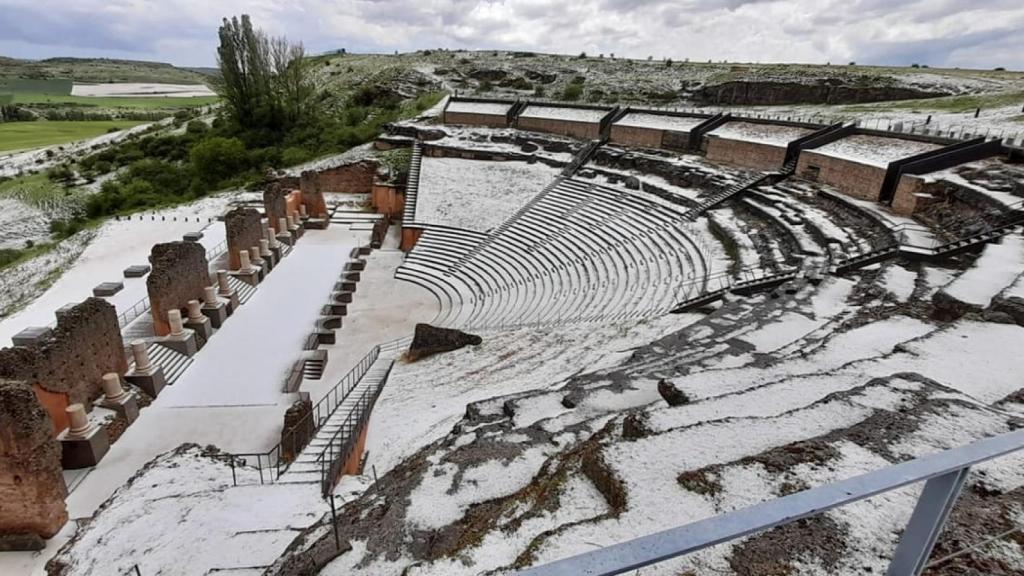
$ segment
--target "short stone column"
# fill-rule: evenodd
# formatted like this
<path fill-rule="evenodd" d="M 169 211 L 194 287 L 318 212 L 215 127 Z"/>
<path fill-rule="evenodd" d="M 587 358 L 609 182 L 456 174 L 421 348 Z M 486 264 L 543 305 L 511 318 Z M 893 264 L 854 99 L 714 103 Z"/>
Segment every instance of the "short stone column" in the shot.
<path fill-rule="evenodd" d="M 223 325 L 228 315 L 227 307 L 226 303 L 218 298 L 216 286 L 208 286 L 204 289 L 203 304 L 201 308 L 201 313 L 210 320 L 211 326 L 218 329 Z"/>
<path fill-rule="evenodd" d="M 213 334 L 213 328 L 210 319 L 205 316 L 202 311 L 202 304 L 197 300 L 190 300 L 187 304 L 188 315 L 184 325 L 195 332 L 197 336 L 197 344 L 200 349 L 204 346 L 206 342 Z"/>
<path fill-rule="evenodd" d="M 300 220 L 306 220 L 310 217 L 308 213 L 307 208 L 304 204 L 300 204 L 299 207 L 299 216 Z"/>
<path fill-rule="evenodd" d="M 251 256 L 249 250 L 240 250 L 239 254 L 240 258 L 240 269 L 237 271 L 230 271 L 231 275 L 253 286 L 258 286 L 260 279 L 260 272 L 261 268 L 257 268 L 252 265 Z"/>
<path fill-rule="evenodd" d="M 228 278 L 230 273 L 226 270 L 217 270 L 218 296 L 226 301 L 228 317 L 237 309 L 240 304 L 237 292 L 231 287 Z"/>
<path fill-rule="evenodd" d="M 126 419 L 129 424 L 133 423 L 138 417 L 139 411 L 138 403 L 135 395 L 127 391 L 122 387 L 119 374 L 112 372 L 105 374 L 102 378 L 102 387 L 104 395 L 100 402 L 103 407 L 113 410 Z"/>
<path fill-rule="evenodd" d="M 258 245 L 249 248 L 250 261 L 259 274 L 260 281 L 264 279 L 269 269 L 266 262 L 262 258 L 259 247 Z"/>
<path fill-rule="evenodd" d="M 288 230 L 295 240 L 296 240 L 302 236 L 303 230 L 300 224 L 296 213 L 294 212 L 289 214 L 287 218 Z"/>
<path fill-rule="evenodd" d="M 199 350 L 199 345 L 197 341 L 196 334 L 193 330 L 185 328 L 181 315 L 180 309 L 173 309 L 168 312 L 168 319 L 171 331 L 170 334 L 158 340 L 159 343 L 189 357 L 193 356 Z"/>
<path fill-rule="evenodd" d="M 264 266 L 270 271 L 274 268 L 277 262 L 275 257 L 269 246 L 269 241 L 265 238 L 259 240 L 259 250 L 261 258 L 264 262 Z"/>
<path fill-rule="evenodd" d="M 287 217 L 281 217 L 278 221 L 278 229 L 279 231 L 276 236 L 278 241 L 289 246 L 293 246 L 295 238 L 289 231 L 289 222 Z"/>
<path fill-rule="evenodd" d="M 166 385 L 166 381 L 162 367 L 152 364 L 148 355 L 147 344 L 144 340 L 135 340 L 131 342 L 131 350 L 134 361 L 134 365 L 125 376 L 125 380 L 136 386 L 152 398 L 156 398 Z"/>
<path fill-rule="evenodd" d="M 70 405 L 65 409 L 70 423 L 69 428 L 61 432 L 58 437 L 62 447 L 62 468 L 67 469 L 80 469 L 94 466 L 99 463 L 109 449 L 109 437 L 106 429 L 91 422 L 82 404 L 75 403 Z"/>
<path fill-rule="evenodd" d="M 276 236 L 269 223 L 265 225 L 265 237 L 268 242 L 268 246 L 272 253 L 275 265 L 281 261 L 282 257 L 282 251 Z"/>

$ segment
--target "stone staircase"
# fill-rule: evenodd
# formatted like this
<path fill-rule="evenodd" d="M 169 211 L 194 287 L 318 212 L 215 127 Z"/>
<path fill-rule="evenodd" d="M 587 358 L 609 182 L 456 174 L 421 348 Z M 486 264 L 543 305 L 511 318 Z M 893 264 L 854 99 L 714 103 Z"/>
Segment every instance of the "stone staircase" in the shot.
<path fill-rule="evenodd" d="M 384 385 L 394 362 L 394 356 L 382 353 L 354 387 L 349 392 L 314 435 L 312 439 L 280 477 L 279 483 L 303 483 L 320 482 L 324 480 L 327 468 L 332 464 L 330 456 L 332 444 L 336 449 L 361 432 L 361 425 Z"/>
<path fill-rule="evenodd" d="M 725 286 L 713 290 L 703 291 L 676 304 L 670 313 L 677 314 L 684 313 L 701 307 L 721 299 L 727 294 L 731 293 L 743 296 L 749 296 L 759 292 L 766 291 L 796 278 L 799 274 L 799 270 L 786 270 L 751 279 L 734 281 Z"/>
<path fill-rule="evenodd" d="M 422 148 L 418 141 L 413 146 L 407 183 L 402 219 L 403 225 L 409 225 L 415 222 L 417 196 L 421 170 L 422 160 Z"/>
<path fill-rule="evenodd" d="M 245 304 L 255 293 L 257 288 L 241 280 L 232 276 L 228 276 L 228 282 L 231 288 L 237 293 L 240 304 Z"/>
<path fill-rule="evenodd" d="M 741 193 L 764 183 L 777 174 L 762 174 L 751 180 L 737 183 L 730 187 L 715 193 L 708 197 L 701 200 L 698 205 L 686 213 L 684 217 L 691 221 L 695 221 L 700 214 L 709 209 Z"/>
<path fill-rule="evenodd" d="M 147 351 L 152 365 L 162 368 L 167 385 L 172 385 L 192 363 L 193 359 L 157 342 L 150 342 L 147 346 Z"/>

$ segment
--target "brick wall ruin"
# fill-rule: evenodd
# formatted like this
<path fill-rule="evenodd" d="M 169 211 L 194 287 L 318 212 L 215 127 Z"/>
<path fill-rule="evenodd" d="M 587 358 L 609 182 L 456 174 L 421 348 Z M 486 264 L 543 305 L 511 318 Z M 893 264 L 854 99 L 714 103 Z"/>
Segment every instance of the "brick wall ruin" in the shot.
<path fill-rule="evenodd" d="M 301 204 L 306 207 L 307 214 L 312 217 L 323 218 L 327 217 L 327 208 L 322 189 L 322 179 L 320 175 L 313 171 L 307 171 L 302 173 L 300 180 L 300 184 Z"/>
<path fill-rule="evenodd" d="M 797 167 L 796 174 L 801 177 L 833 186 L 846 194 L 856 198 L 871 201 L 877 202 L 886 173 L 886 168 L 857 163 L 851 160 L 837 158 L 816 153 L 812 149 L 801 152 Z"/>
<path fill-rule="evenodd" d="M 404 186 L 384 183 L 375 183 L 373 189 L 371 197 L 371 206 L 379 213 L 394 217 L 401 215 L 404 208 L 405 191 Z"/>
<path fill-rule="evenodd" d="M 92 401 L 101 395 L 102 375 L 109 372 L 125 373 L 127 369 L 123 342 L 115 308 L 101 298 L 90 298 L 81 303 L 57 313 L 57 325 L 50 336 L 33 345 L 0 349 L 0 378 L 21 381 L 35 388 L 38 403 L 45 408 L 53 422 L 53 434 L 68 427 L 68 423 L 64 408 L 71 403 L 82 403 L 89 409 Z"/>
<path fill-rule="evenodd" d="M 240 207 L 230 211 L 225 215 L 224 220 L 226 231 L 226 239 L 229 257 L 229 268 L 236 271 L 240 266 L 239 251 L 246 250 L 259 245 L 261 239 L 264 238 L 260 214 L 256 209 Z"/>
<path fill-rule="evenodd" d="M 922 178 L 912 175 L 902 175 L 899 182 L 893 198 L 892 205 L 893 211 L 900 215 L 909 216 L 921 211 L 934 204 L 941 201 L 939 197 L 944 196 L 944 186 L 940 183 L 926 183 Z"/>
<path fill-rule="evenodd" d="M 68 519 L 64 500 L 67 493 L 61 466 L 61 447 L 52 434 L 53 425 L 47 413 L 39 404 L 30 386 L 23 382 L 0 381 L 0 548 L 22 549 L 35 546 L 24 546 L 25 541 L 35 540 L 34 536 L 49 538 L 58 532 Z"/>
<path fill-rule="evenodd" d="M 378 163 L 373 161 L 366 160 L 320 171 L 318 175 L 320 190 L 325 193 L 363 193 L 367 194 L 371 192 L 378 168 Z"/>
<path fill-rule="evenodd" d="M 763 171 L 779 170 L 785 162 L 786 147 L 777 145 L 737 140 L 713 136 L 707 139 L 707 149 L 706 156 L 708 160 Z"/>
<path fill-rule="evenodd" d="M 651 148 L 661 148 L 665 131 L 660 129 L 630 126 L 613 125 L 610 132 L 610 142 L 624 145 Z M 688 133 L 679 133 L 684 135 L 688 140 Z"/>
<path fill-rule="evenodd" d="M 562 135 L 580 139 L 596 139 L 600 137 L 600 126 L 598 122 L 585 122 L 536 118 L 520 117 L 518 121 L 518 128 L 523 130 L 550 133 Z"/>
<path fill-rule="evenodd" d="M 172 242 L 154 245 L 150 257 L 152 270 L 146 279 L 154 325 L 154 333 L 158 336 L 168 335 L 170 331 L 166 313 L 172 309 L 180 309 L 185 315 L 188 300 L 202 300 L 204 288 L 211 284 L 210 276 L 204 248 L 201 244 L 190 242 Z"/>
<path fill-rule="evenodd" d="M 287 187 L 280 181 L 269 183 L 263 194 L 264 212 L 276 234 L 283 231 L 278 229 L 279 219 L 287 216 L 287 197 L 292 189 Z"/>
<path fill-rule="evenodd" d="M 508 123 L 506 115 L 472 113 L 450 112 L 444 112 L 444 123 L 449 124 L 486 126 L 493 127 L 507 127 Z"/>

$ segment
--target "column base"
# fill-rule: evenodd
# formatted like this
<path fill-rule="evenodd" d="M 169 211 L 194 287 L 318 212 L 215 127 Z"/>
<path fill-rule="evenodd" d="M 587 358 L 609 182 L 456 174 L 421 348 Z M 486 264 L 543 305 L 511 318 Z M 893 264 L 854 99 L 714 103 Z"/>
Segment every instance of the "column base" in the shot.
<path fill-rule="evenodd" d="M 192 319 L 188 319 L 184 322 L 184 326 L 189 329 L 194 331 L 196 335 L 198 348 L 201 349 L 212 335 L 213 331 L 212 322 L 204 315 L 201 319 L 197 320 Z"/>
<path fill-rule="evenodd" d="M 162 367 L 153 366 L 145 373 L 132 370 L 125 375 L 125 380 L 140 389 L 152 398 L 156 398 L 167 384 Z"/>
<path fill-rule="evenodd" d="M 99 463 L 108 451 L 110 446 L 108 434 L 104 428 L 97 426 L 90 434 L 81 438 L 67 438 L 68 430 L 63 431 L 58 437 L 62 447 L 62 468 L 72 470 L 93 467 Z"/>
<path fill-rule="evenodd" d="M 191 357 L 195 355 L 199 348 L 195 332 L 190 329 L 185 329 L 184 333 L 178 336 L 172 335 L 165 336 L 157 340 L 158 343 L 187 356 Z"/>
<path fill-rule="evenodd" d="M 220 328 L 228 317 L 228 307 L 226 303 L 218 301 L 215 305 L 203 305 L 201 311 L 205 317 L 209 320 L 213 328 Z"/>
<path fill-rule="evenodd" d="M 255 268 L 249 271 L 233 271 L 229 272 L 230 275 L 254 287 L 259 285 L 260 281 L 260 270 Z"/>
<path fill-rule="evenodd" d="M 127 393 L 123 398 L 117 401 L 109 401 L 104 398 L 99 403 L 100 406 L 114 411 L 126 419 L 129 425 L 135 421 L 139 415 L 139 408 L 137 399 L 133 393 Z"/>

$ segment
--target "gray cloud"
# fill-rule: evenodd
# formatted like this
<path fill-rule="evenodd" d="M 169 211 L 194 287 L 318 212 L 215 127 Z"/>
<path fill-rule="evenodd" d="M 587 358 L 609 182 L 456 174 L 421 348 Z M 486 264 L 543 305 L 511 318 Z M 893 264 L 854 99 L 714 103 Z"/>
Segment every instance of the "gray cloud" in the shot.
<path fill-rule="evenodd" d="M 354 51 L 385 51 L 443 47 L 479 49 L 490 48 L 575 53 L 580 51 L 614 53 L 621 56 L 708 60 L 796 62 L 855 61 L 866 63 L 1024 68 L 1024 8 L 1018 0 L 585 0 L 574 2 L 547 0 L 345 0 L 219 0 L 77 0 L 72 7 L 64 0 L 0 0 L 0 54 L 34 57 L 61 55 L 130 56 L 193 65 L 212 65 L 217 27 L 222 16 L 246 12 L 272 33 L 303 41 L 311 51 L 345 48 Z"/>

